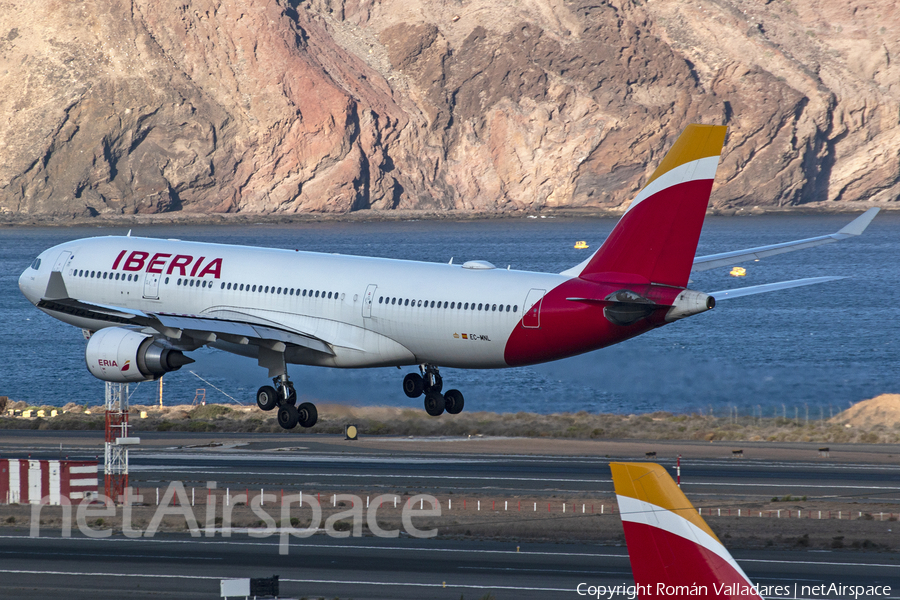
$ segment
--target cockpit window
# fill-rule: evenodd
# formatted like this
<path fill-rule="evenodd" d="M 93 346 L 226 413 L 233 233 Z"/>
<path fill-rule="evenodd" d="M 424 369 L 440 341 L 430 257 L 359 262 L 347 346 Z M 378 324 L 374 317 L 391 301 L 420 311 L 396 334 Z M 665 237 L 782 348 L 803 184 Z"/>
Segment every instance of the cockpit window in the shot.
<path fill-rule="evenodd" d="M 40 258 L 36 258 L 29 267 L 35 270 L 40 270 L 41 260 Z"/>

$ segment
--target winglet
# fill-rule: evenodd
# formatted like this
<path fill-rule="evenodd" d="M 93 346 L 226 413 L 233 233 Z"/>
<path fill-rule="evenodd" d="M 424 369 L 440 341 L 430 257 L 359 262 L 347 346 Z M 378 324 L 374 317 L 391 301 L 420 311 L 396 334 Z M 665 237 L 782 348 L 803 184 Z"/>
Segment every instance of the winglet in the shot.
<path fill-rule="evenodd" d="M 669 598 L 678 592 L 672 590 L 686 590 L 683 595 L 749 600 L 762 600 L 759 592 L 661 465 L 650 463 L 610 463 L 612 474 L 638 597 L 642 600 L 653 598 Z"/>
<path fill-rule="evenodd" d="M 852 221 L 837 232 L 839 234 L 855 236 L 861 235 L 881 209 L 876 207 L 867 210 L 863 214 Z"/>

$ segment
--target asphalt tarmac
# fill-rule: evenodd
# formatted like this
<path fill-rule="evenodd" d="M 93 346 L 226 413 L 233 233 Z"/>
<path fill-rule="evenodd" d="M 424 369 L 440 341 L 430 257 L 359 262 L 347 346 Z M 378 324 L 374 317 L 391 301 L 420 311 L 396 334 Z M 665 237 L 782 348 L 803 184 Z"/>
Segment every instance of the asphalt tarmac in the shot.
<path fill-rule="evenodd" d="M 900 504 L 900 449 L 896 446 L 831 446 L 828 456 L 820 456 L 815 444 L 746 444 L 723 446 L 700 442 L 579 442 L 572 445 L 582 453 L 561 452 L 570 449 L 565 440 L 442 439 L 374 438 L 350 443 L 337 436 L 309 436 L 264 434 L 142 433 L 141 447 L 130 454 L 130 483 L 142 489 L 164 487 L 176 479 L 188 486 L 202 487 L 214 480 L 219 488 L 341 492 L 402 493 L 412 491 L 437 495 L 485 496 L 524 495 L 536 497 L 558 495 L 574 498 L 611 497 L 613 490 L 608 464 L 612 460 L 648 461 L 641 448 L 658 454 L 648 459 L 662 464 L 676 477 L 676 456 L 684 454 L 681 464 L 681 487 L 690 498 L 759 501 L 787 495 L 865 503 Z M 100 432 L 53 432 L 7 431 L 0 442 L 0 457 L 103 459 Z M 744 458 L 730 458 L 733 447 L 741 447 Z"/>
<path fill-rule="evenodd" d="M 131 484 L 143 488 L 162 487 L 176 479 L 200 487 L 215 480 L 219 488 L 257 487 L 383 493 L 415 491 L 456 497 L 502 495 L 610 497 L 613 491 L 607 464 L 611 460 L 648 460 L 641 450 L 656 449 L 656 460 L 674 472 L 675 456 L 682 453 L 682 488 L 689 498 L 761 498 L 786 494 L 900 505 L 900 470 L 897 446 L 830 448 L 831 456 L 819 456 L 814 445 L 743 445 L 745 458 L 729 458 L 731 446 L 686 443 L 632 442 L 569 445 L 538 440 L 463 440 L 369 439 L 356 444 L 334 436 L 142 433 L 142 448 L 131 455 Z M 218 598 L 220 578 L 280 576 L 282 597 L 377 599 L 481 599 L 580 598 L 577 587 L 631 585 L 631 572 L 625 547 L 582 543 L 519 544 L 485 540 L 348 538 L 334 539 L 320 534 L 304 540 L 291 538 L 288 555 L 279 554 L 277 537 L 258 539 L 236 532 L 232 538 L 192 538 L 186 533 L 161 533 L 150 539 L 127 539 L 119 533 L 105 539 L 87 539 L 77 532 L 64 539 L 56 529 L 31 539 L 27 530 L 0 528 L 0 595 L 5 598 Z M 846 593 L 802 593 L 802 586 L 823 584 L 892 586 L 888 598 L 900 598 L 900 554 L 799 548 L 795 550 L 735 550 L 735 557 L 756 584 L 788 587 L 771 597 L 852 598 Z M 4 432 L 0 445 L 2 458 L 102 458 L 100 432 Z"/>
<path fill-rule="evenodd" d="M 371 538 L 338 540 L 318 536 L 305 540 L 293 540 L 287 555 L 279 555 L 277 541 L 237 536 L 231 540 L 191 538 L 188 534 L 160 535 L 152 539 L 129 540 L 119 536 L 103 539 L 44 537 L 31 539 L 26 532 L 5 531 L 0 537 L 0 577 L 4 598 L 219 598 L 219 582 L 222 578 L 279 576 L 281 597 L 377 599 L 476 599 L 490 593 L 496 600 L 515 599 L 579 598 L 591 586 L 631 585 L 633 581 L 625 548 L 582 544 L 531 544 L 518 548 L 506 542 L 390 539 Z M 802 585 L 892 586 L 888 598 L 900 596 L 900 562 L 897 555 L 843 551 L 735 551 L 735 558 L 756 585 L 785 586 L 786 591 L 769 597 L 851 598 L 847 593 L 802 594 Z"/>

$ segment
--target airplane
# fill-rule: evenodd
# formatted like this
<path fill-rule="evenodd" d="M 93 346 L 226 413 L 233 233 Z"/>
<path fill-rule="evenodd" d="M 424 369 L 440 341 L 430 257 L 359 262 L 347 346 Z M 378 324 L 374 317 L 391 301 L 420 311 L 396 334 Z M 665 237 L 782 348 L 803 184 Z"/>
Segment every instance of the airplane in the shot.
<path fill-rule="evenodd" d="M 662 466 L 652 463 L 610 463 L 621 518 L 634 579 L 636 596 L 642 600 L 683 595 L 701 598 L 748 599 L 762 600 L 759 587 L 755 586 Z"/>
<path fill-rule="evenodd" d="M 84 356 L 89 372 L 102 381 L 122 383 L 153 380 L 194 361 L 184 354 L 205 346 L 256 359 L 274 383 L 258 388 L 256 403 L 263 411 L 277 410 L 277 422 L 285 429 L 314 426 L 319 415 L 313 402 L 297 403 L 297 393 L 288 375 L 288 364 L 346 368 L 419 366 L 402 380 L 404 393 L 411 398 L 422 397 L 428 415 L 457 414 L 464 408 L 464 395 L 454 388 L 444 392 L 439 367 L 490 369 L 521 366 L 556 360 L 609 346 L 678 320 L 713 309 L 717 300 L 836 280 L 841 277 L 817 277 L 735 289 L 709 294 L 687 288 L 690 273 L 859 236 L 879 210 L 872 208 L 836 233 L 801 240 L 694 258 L 727 127 L 692 124 L 685 129 L 599 249 L 580 264 L 558 274 L 499 269 L 484 260 L 445 264 L 135 237 L 129 235 L 78 239 L 44 250 L 22 274 L 18 286 L 29 301 L 50 316 L 83 329 L 88 340 Z"/>

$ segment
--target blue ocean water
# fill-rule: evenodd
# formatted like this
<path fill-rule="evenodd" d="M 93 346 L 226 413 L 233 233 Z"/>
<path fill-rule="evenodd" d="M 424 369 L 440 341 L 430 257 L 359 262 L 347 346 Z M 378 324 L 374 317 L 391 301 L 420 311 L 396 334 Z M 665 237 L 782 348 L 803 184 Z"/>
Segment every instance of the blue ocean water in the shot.
<path fill-rule="evenodd" d="M 442 369 L 446 388 L 460 388 L 466 396 L 466 410 L 555 412 L 584 410 L 592 412 L 713 411 L 724 416 L 735 406 L 741 414 L 829 416 L 855 402 L 898 389 L 898 307 L 900 303 L 900 215 L 881 213 L 860 238 L 744 264 L 747 277 L 731 278 L 726 267 L 696 274 L 691 288 L 707 292 L 784 280 L 825 275 L 849 276 L 842 281 L 719 302 L 717 309 L 676 323 L 612 347 L 548 365 L 489 371 Z M 133 227 L 133 235 L 253 245 L 442 262 L 481 259 L 523 270 L 558 272 L 582 261 L 590 250 L 574 250 L 574 241 L 585 240 L 595 249 L 616 223 L 613 219 L 523 218 L 480 221 L 425 221 L 235 226 L 171 226 Z M 125 234 L 129 227 L 81 227 L 73 228 L 0 228 L 0 394 L 33 404 L 102 403 L 104 386 L 88 374 L 83 361 L 84 343 L 80 330 L 50 318 L 30 305 L 17 289 L 17 278 L 39 252 L 63 241 L 92 236 Z M 198 388 L 204 388 L 209 402 L 231 402 L 225 393 L 249 405 L 257 388 L 267 382 L 266 373 L 252 360 L 204 349 L 191 354 L 198 362 L 165 376 L 165 403 L 191 403 Z M 697 254 L 709 254 L 832 233 L 851 220 L 849 215 L 708 217 Z M 409 400 L 401 391 L 401 376 L 412 369 L 338 370 L 292 366 L 290 372 L 301 398 L 349 404 L 421 407 L 421 400 Z M 155 404 L 156 384 L 131 385 L 132 403 Z"/>

